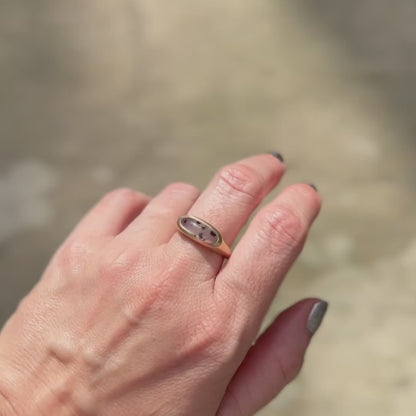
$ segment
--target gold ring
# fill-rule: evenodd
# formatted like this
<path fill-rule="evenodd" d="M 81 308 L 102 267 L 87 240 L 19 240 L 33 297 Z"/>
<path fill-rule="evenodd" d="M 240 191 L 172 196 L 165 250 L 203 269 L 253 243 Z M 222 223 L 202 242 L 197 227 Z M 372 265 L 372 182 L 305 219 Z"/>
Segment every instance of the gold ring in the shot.
<path fill-rule="evenodd" d="M 177 224 L 178 231 L 199 244 L 212 250 L 224 257 L 229 258 L 231 255 L 231 251 L 228 245 L 224 242 L 220 232 L 213 226 L 207 222 L 197 217 L 189 215 L 178 217 Z"/>

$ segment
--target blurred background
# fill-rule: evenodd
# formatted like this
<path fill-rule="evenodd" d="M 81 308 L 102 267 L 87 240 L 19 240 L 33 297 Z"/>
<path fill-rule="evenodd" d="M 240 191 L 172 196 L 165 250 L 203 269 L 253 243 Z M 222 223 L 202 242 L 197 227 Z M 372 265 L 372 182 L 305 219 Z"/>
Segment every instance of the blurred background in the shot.
<path fill-rule="evenodd" d="M 0 325 L 12 313 L 18 301 L 38 279 L 50 256 L 81 216 L 106 190 L 125 185 L 153 195 L 170 181 L 188 181 L 202 188 L 219 166 L 242 157 L 271 150 L 283 153 L 289 170 L 282 185 L 300 181 L 314 182 L 324 197 L 324 208 L 301 258 L 281 289 L 267 319 L 303 296 L 319 296 L 330 301 L 330 312 L 310 348 L 301 377 L 258 415 L 303 416 L 408 416 L 416 411 L 416 174 L 416 2 L 412 0 L 313 0 L 175 0 L 88 0 L 57 1 L 1 0 L 0 11 Z"/>

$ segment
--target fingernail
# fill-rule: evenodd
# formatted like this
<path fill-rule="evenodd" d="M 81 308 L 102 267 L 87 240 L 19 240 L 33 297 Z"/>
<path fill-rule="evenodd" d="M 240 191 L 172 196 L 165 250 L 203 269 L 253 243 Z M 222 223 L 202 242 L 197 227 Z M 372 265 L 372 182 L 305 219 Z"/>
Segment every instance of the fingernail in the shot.
<path fill-rule="evenodd" d="M 307 185 L 308 185 L 312 188 L 317 192 L 319 192 L 316 186 L 312 183 L 307 183 Z"/>
<path fill-rule="evenodd" d="M 306 327 L 308 331 L 309 331 L 311 335 L 315 334 L 316 332 L 319 328 L 326 313 L 328 307 L 328 303 L 324 301 L 320 301 L 316 303 L 315 303 L 308 317 Z"/>
<path fill-rule="evenodd" d="M 279 152 L 269 151 L 268 153 L 272 155 L 282 162 L 284 162 L 284 158 L 283 157 Z"/>

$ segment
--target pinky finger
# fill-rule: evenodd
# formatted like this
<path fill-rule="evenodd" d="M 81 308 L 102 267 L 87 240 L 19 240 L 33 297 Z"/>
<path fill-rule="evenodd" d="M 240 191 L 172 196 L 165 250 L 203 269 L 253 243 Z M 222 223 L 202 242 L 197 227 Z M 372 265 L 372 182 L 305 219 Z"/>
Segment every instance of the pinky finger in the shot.
<path fill-rule="evenodd" d="M 216 416 L 251 416 L 267 404 L 288 384 L 296 377 L 302 367 L 303 359 L 311 338 L 318 328 L 325 314 L 327 307 L 327 303 L 316 299 L 306 299 L 294 305 L 280 314 L 274 322 L 259 338 L 256 344 L 252 346 L 233 378 L 230 382 L 219 410 Z"/>
<path fill-rule="evenodd" d="M 69 236 L 69 239 L 98 238 L 99 237 L 114 237 L 123 231 L 130 223 L 134 219 L 138 216 L 151 199 L 146 195 L 127 188 L 120 188 L 107 193 L 84 217 Z"/>

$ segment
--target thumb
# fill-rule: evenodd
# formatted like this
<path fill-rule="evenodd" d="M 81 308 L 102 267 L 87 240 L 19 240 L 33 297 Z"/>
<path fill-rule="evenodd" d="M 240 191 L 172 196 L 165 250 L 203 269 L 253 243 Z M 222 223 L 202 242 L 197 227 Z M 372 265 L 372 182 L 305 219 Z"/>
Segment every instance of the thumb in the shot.
<path fill-rule="evenodd" d="M 290 382 L 296 377 L 302 366 L 304 356 L 312 336 L 319 327 L 327 309 L 328 303 L 317 299 L 306 299 L 294 305 L 280 314 L 273 323 L 259 338 L 251 348 L 229 384 L 221 405 L 216 416 L 250 416 L 267 404 Z"/>

